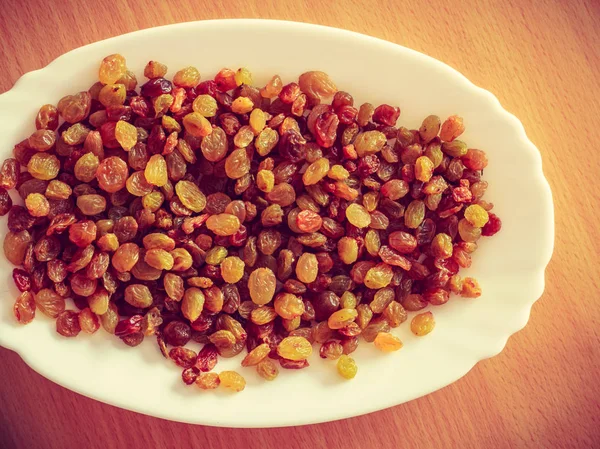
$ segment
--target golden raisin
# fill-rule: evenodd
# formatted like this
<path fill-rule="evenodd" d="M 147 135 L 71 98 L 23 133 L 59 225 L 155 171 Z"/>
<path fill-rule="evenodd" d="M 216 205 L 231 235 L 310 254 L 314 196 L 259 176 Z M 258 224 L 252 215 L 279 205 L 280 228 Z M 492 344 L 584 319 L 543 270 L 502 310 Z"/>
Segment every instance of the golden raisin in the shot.
<path fill-rule="evenodd" d="M 17 320 L 21 324 L 27 324 L 33 320 L 35 316 L 36 304 L 34 299 L 34 295 L 29 291 L 25 291 L 20 294 L 15 303 L 13 307 L 13 312 Z"/>
<path fill-rule="evenodd" d="M 56 318 L 61 313 L 65 310 L 65 300 L 55 292 L 45 287 L 35 294 L 35 302 L 40 311 L 46 315 L 52 318 Z"/>
<path fill-rule="evenodd" d="M 356 295 L 350 291 L 345 291 L 342 295 L 340 299 L 340 306 L 342 309 L 346 308 L 350 308 L 352 309 L 357 307 L 358 301 Z"/>
<path fill-rule="evenodd" d="M 209 95 L 204 94 L 196 97 L 193 102 L 192 106 L 194 111 L 205 117 L 212 117 L 216 115 L 217 110 L 218 106 L 216 101 L 213 97 Z"/>
<path fill-rule="evenodd" d="M 166 294 L 172 299 L 176 301 L 181 301 L 183 297 L 184 293 L 184 283 L 183 279 L 179 276 L 175 274 L 171 273 L 166 273 L 163 279 L 163 284 Z"/>
<path fill-rule="evenodd" d="M 412 319 L 411 324 L 411 330 L 415 335 L 419 336 L 423 336 L 431 332 L 435 326 L 435 321 L 432 312 L 426 312 L 417 315 Z"/>
<path fill-rule="evenodd" d="M 356 239 L 349 237 L 341 237 L 337 244 L 337 248 L 340 259 L 344 264 L 351 264 L 355 262 L 358 258 L 358 244 Z"/>
<path fill-rule="evenodd" d="M 274 380 L 277 376 L 279 372 L 277 366 L 268 358 L 263 360 L 256 366 L 256 370 L 260 377 L 266 380 L 270 381 Z"/>
<path fill-rule="evenodd" d="M 438 233 L 433 239 L 431 246 L 431 251 L 434 256 L 439 259 L 446 259 L 452 256 L 453 250 L 452 238 L 448 234 L 442 233 Z"/>
<path fill-rule="evenodd" d="M 152 99 L 153 108 L 155 113 L 156 118 L 164 116 L 168 111 L 174 103 L 174 97 L 169 94 L 162 94 Z"/>
<path fill-rule="evenodd" d="M 125 243 L 119 247 L 115 253 L 112 258 L 112 265 L 117 271 L 124 272 L 130 271 L 139 259 L 139 253 L 140 255 L 139 247 L 134 243 Z"/>
<path fill-rule="evenodd" d="M 144 69 L 144 77 L 151 79 L 157 78 L 161 78 L 165 76 L 167 72 L 167 66 L 159 62 L 155 61 L 149 61 Z"/>
<path fill-rule="evenodd" d="M 125 292 L 125 301 L 135 307 L 144 308 L 149 307 L 153 302 L 152 295 L 150 291 L 147 286 L 140 284 L 131 284 L 126 287 Z"/>
<path fill-rule="evenodd" d="M 117 106 L 121 105 L 125 102 L 126 96 L 126 90 L 124 84 L 107 84 L 101 89 L 99 94 L 98 99 L 102 105 L 106 107 L 113 106 Z"/>
<path fill-rule="evenodd" d="M 30 193 L 25 200 L 25 204 L 30 214 L 34 217 L 43 217 L 48 215 L 50 211 L 50 205 L 48 201 L 44 195 L 37 193 Z"/>
<path fill-rule="evenodd" d="M 465 128 L 463 123 L 463 119 L 457 115 L 453 115 L 448 118 L 441 126 L 440 137 L 443 141 L 451 141 L 457 138 L 463 133 Z"/>
<path fill-rule="evenodd" d="M 189 66 L 176 72 L 173 78 L 173 84 L 180 87 L 188 88 L 192 88 L 197 86 L 200 81 L 200 73 L 195 67 Z"/>
<path fill-rule="evenodd" d="M 337 362 L 337 370 L 339 374 L 343 377 L 347 379 L 351 379 L 355 377 L 357 373 L 357 367 L 356 363 L 353 358 L 343 353 L 339 358 Z"/>
<path fill-rule="evenodd" d="M 416 160 L 415 165 L 415 178 L 422 182 L 426 182 L 430 180 L 433 174 L 434 166 L 432 161 L 426 156 L 421 156 Z"/>
<path fill-rule="evenodd" d="M 290 337 L 287 337 L 282 340 L 277 347 L 277 351 L 278 355 L 286 359 L 291 360 L 298 361 L 307 359 L 312 353 L 312 345 L 306 338 L 298 336 L 294 336 Z"/>
<path fill-rule="evenodd" d="M 198 112 L 193 112 L 186 115 L 183 119 L 183 125 L 186 131 L 191 135 L 195 137 L 203 137 L 207 136 L 212 133 L 212 127 L 210 123 L 203 115 Z"/>
<path fill-rule="evenodd" d="M 206 298 L 202 291 L 199 288 L 193 287 L 186 289 L 183 298 L 181 302 L 181 311 L 184 317 L 193 322 L 199 317 L 204 307 L 205 302 Z"/>
<path fill-rule="evenodd" d="M 461 238 L 465 242 L 470 242 L 468 243 L 476 242 L 480 237 L 482 233 L 481 228 L 473 225 L 466 219 L 461 219 L 458 223 L 458 232 Z"/>
<path fill-rule="evenodd" d="M 347 179 L 349 176 L 349 172 L 341 165 L 336 165 L 332 166 L 327 174 L 328 177 L 332 179 L 341 181 Z"/>
<path fill-rule="evenodd" d="M 107 291 L 102 288 L 98 288 L 94 293 L 87 298 L 88 305 L 92 312 L 98 315 L 102 315 L 106 313 L 108 309 L 109 305 L 109 295 Z"/>
<path fill-rule="evenodd" d="M 227 236 L 235 234 L 239 229 L 241 224 L 238 217 L 234 215 L 230 214 L 223 213 L 221 214 L 213 215 L 208 218 L 206 222 L 206 227 L 217 235 L 222 236 Z"/>
<path fill-rule="evenodd" d="M 225 171 L 228 177 L 234 179 L 240 178 L 249 172 L 250 168 L 251 162 L 249 158 L 245 149 L 241 148 L 233 151 L 230 154 L 226 159 L 225 164 Z"/>
<path fill-rule="evenodd" d="M 354 143 L 354 147 L 359 157 L 363 157 L 370 154 L 374 154 L 380 151 L 383 147 L 387 141 L 386 137 L 382 132 L 378 131 L 367 131 L 358 135 Z"/>
<path fill-rule="evenodd" d="M 200 212 L 206 207 L 206 197 L 196 184 L 190 181 L 180 180 L 175 186 L 175 191 L 183 205 L 194 212 Z"/>
<path fill-rule="evenodd" d="M 275 299 L 274 304 L 274 309 L 278 315 L 285 319 L 290 320 L 300 316 L 305 312 L 305 307 L 304 303 L 301 298 L 292 294 L 288 293 L 279 293 Z"/>
<path fill-rule="evenodd" d="M 403 344 L 401 340 L 397 337 L 387 332 L 379 332 L 375 338 L 374 344 L 377 348 L 383 352 L 391 352 L 396 351 L 402 348 Z"/>
<path fill-rule="evenodd" d="M 475 298 L 481 296 L 482 291 L 480 287 L 478 281 L 473 278 L 469 277 L 465 277 L 463 281 L 462 289 L 460 293 L 463 297 L 471 298 Z"/>
<path fill-rule="evenodd" d="M 283 88 L 283 84 L 281 79 L 279 75 L 274 75 L 260 92 L 262 97 L 272 99 L 278 96 Z"/>
<path fill-rule="evenodd" d="M 469 206 L 465 209 L 464 216 L 467 221 L 472 225 L 476 227 L 481 228 L 489 221 L 489 217 L 488 213 L 484 208 L 477 204 L 474 204 Z"/>
<path fill-rule="evenodd" d="M 238 373 L 234 371 L 224 371 L 219 374 L 220 385 L 235 392 L 243 391 L 246 385 L 246 382 L 243 376 Z"/>
<path fill-rule="evenodd" d="M 99 158 L 95 154 L 91 153 L 86 153 L 78 159 L 75 164 L 74 171 L 75 177 L 79 180 L 83 182 L 90 182 L 95 179 L 97 170 L 99 165 Z"/>
<path fill-rule="evenodd" d="M 102 160 L 98 166 L 95 175 L 101 189 L 110 193 L 114 193 L 124 188 L 129 174 L 127 163 L 117 156 L 111 156 Z"/>
<path fill-rule="evenodd" d="M 154 191 L 147 194 L 142 197 L 142 203 L 143 207 L 148 209 L 153 212 L 157 212 L 163 204 L 165 197 L 163 193 L 158 191 Z"/>
<path fill-rule="evenodd" d="M 274 184 L 274 173 L 270 170 L 261 170 L 257 173 L 256 180 L 256 184 L 258 188 L 262 191 L 267 193 L 273 190 Z"/>
<path fill-rule="evenodd" d="M 268 268 L 256 268 L 250 275 L 248 279 L 248 285 L 249 293 L 253 303 L 260 305 L 264 305 L 271 301 L 275 292 L 276 282 L 276 278 L 272 270 Z"/>
<path fill-rule="evenodd" d="M 116 83 L 119 79 L 125 75 L 127 69 L 126 66 L 126 60 L 121 54 L 113 54 L 104 58 L 101 63 L 98 76 L 101 83 L 106 84 L 111 84 Z"/>
<path fill-rule="evenodd" d="M 245 367 L 258 365 L 262 361 L 268 356 L 271 350 L 270 346 L 266 343 L 264 343 L 259 345 L 251 351 L 249 351 L 245 358 L 242 360 L 241 365 Z"/>
<path fill-rule="evenodd" d="M 97 215 L 104 211 L 106 208 L 107 203 L 105 198 L 103 196 L 96 194 L 86 194 L 78 197 L 76 202 L 77 206 L 81 212 L 85 215 Z"/>
<path fill-rule="evenodd" d="M 380 263 L 373 267 L 368 270 L 365 276 L 364 281 L 365 286 L 372 289 L 380 289 L 387 286 L 391 281 L 393 276 L 393 272 L 392 268 L 388 265 L 384 263 Z"/>
<path fill-rule="evenodd" d="M 345 213 L 348 220 L 351 224 L 359 228 L 364 228 L 369 226 L 371 222 L 371 217 L 367 210 L 362 206 L 358 204 L 354 203 L 348 206 Z"/>
<path fill-rule="evenodd" d="M 43 129 L 36 131 L 28 138 L 27 142 L 30 148 L 39 151 L 46 151 L 51 149 L 54 145 L 56 141 L 56 133 L 51 130 Z"/>
<path fill-rule="evenodd" d="M 143 244 L 146 250 L 157 248 L 163 249 L 167 251 L 172 251 L 175 247 L 175 241 L 170 237 L 165 234 L 159 233 L 151 233 L 146 235 L 143 239 Z"/>
<path fill-rule="evenodd" d="M 144 260 L 148 265 L 154 268 L 161 270 L 171 270 L 173 267 L 173 257 L 170 253 L 163 249 L 154 248 L 146 251 L 145 255 Z"/>
<path fill-rule="evenodd" d="M 127 122 L 122 120 L 119 120 L 116 125 L 115 130 L 115 137 L 116 139 L 124 150 L 127 151 L 134 147 L 137 142 L 137 130 L 134 126 Z"/>
<path fill-rule="evenodd" d="M 303 253 L 299 258 L 296 267 L 296 275 L 298 279 L 302 282 L 306 283 L 310 283 L 314 281 L 317 277 L 318 273 L 318 263 L 317 259 L 315 255 L 311 253 Z"/>
<path fill-rule="evenodd" d="M 225 282 L 230 283 L 237 283 L 243 277 L 245 266 L 244 262 L 240 258 L 236 256 L 231 256 L 225 258 L 221 263 L 221 274 Z"/>
<path fill-rule="evenodd" d="M 274 130 L 267 127 L 262 130 L 258 135 L 255 141 L 255 145 L 257 153 L 261 156 L 265 156 L 269 154 L 275 147 L 279 141 L 279 137 L 278 133 Z"/>
<path fill-rule="evenodd" d="M 252 75 L 250 71 L 246 68 L 245 69 L 244 67 L 237 70 L 234 76 L 235 81 L 237 86 L 241 86 L 242 84 L 251 85 L 252 83 Z"/>
<path fill-rule="evenodd" d="M 123 84 L 128 91 L 130 91 L 134 90 L 137 86 L 137 79 L 135 75 L 132 71 L 128 70 L 127 69 L 123 76 L 119 78 L 116 82 L 117 83 Z"/>
<path fill-rule="evenodd" d="M 345 327 L 354 321 L 358 315 L 357 309 L 347 308 L 349 309 L 342 309 L 335 312 L 329 317 L 328 321 L 328 325 L 330 329 L 341 329 Z"/>
<path fill-rule="evenodd" d="M 207 372 L 203 373 L 200 373 L 198 377 L 196 378 L 195 383 L 198 387 L 204 390 L 216 389 L 220 384 L 220 378 L 218 374 L 213 372 Z"/>
<path fill-rule="evenodd" d="M 419 134 L 421 139 L 424 143 L 428 143 L 435 138 L 438 134 L 441 125 L 441 121 L 439 117 L 435 115 L 430 115 L 424 119 L 420 128 L 419 129 Z"/>
<path fill-rule="evenodd" d="M 238 97 L 232 102 L 231 109 L 233 113 L 240 114 L 244 114 L 248 113 L 253 110 L 254 105 L 251 99 L 246 97 Z"/>
<path fill-rule="evenodd" d="M 174 262 L 172 270 L 175 271 L 186 271 L 192 266 L 193 260 L 190 254 L 186 249 L 182 248 L 176 248 L 170 252 L 173 258 Z"/>
<path fill-rule="evenodd" d="M 325 158 L 321 158 L 314 162 L 308 167 L 303 175 L 303 183 L 306 185 L 312 185 L 317 183 L 325 177 L 329 171 L 330 167 L 329 160 Z"/>
<path fill-rule="evenodd" d="M 265 127 L 266 123 L 266 117 L 264 112 L 260 109 L 256 108 L 251 112 L 249 120 L 249 125 L 257 136 Z"/>
<path fill-rule="evenodd" d="M 60 168 L 60 161 L 55 155 L 40 152 L 33 155 L 27 164 L 27 170 L 34 178 L 42 180 L 49 180 L 53 179 L 58 175 Z"/>
<path fill-rule="evenodd" d="M 165 160 L 163 156 L 159 154 L 154 154 L 156 155 L 151 156 L 148 162 L 144 171 L 144 175 L 145 179 L 149 184 L 161 187 L 167 184 L 168 180 L 167 165 Z"/>

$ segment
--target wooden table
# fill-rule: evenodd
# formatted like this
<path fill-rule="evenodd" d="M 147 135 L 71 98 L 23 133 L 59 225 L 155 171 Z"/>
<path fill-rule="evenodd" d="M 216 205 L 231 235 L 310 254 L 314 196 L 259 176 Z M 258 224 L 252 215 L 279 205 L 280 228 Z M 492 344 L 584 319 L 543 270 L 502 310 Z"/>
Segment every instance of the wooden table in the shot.
<path fill-rule="evenodd" d="M 355 0 L 332 2 L 307 0 L 291 1 L 202 2 L 182 0 L 154 3 L 117 0 L 43 2 L 39 0 L 3 0 L 0 12 L 0 52 L 2 63 L 0 91 L 8 90 L 21 74 L 43 67 L 61 54 L 76 47 L 138 29 L 184 21 L 232 17 L 257 17 L 312 22 L 358 31 L 417 49 L 453 66 L 478 85 L 495 93 L 505 108 L 517 115 L 543 156 L 544 169 L 553 190 L 556 212 L 556 245 L 553 259 L 548 268 L 546 292 L 533 308 L 529 325 L 509 340 L 506 350 L 492 359 L 479 363 L 468 375 L 452 385 L 426 397 L 378 413 L 327 424 L 272 430 L 235 430 L 186 425 L 147 417 L 87 399 L 49 382 L 28 368 L 15 353 L 0 349 L 0 445 L 3 449 L 164 447 L 243 448 L 471 448 L 585 448 L 600 447 L 599 263 L 600 143 L 600 3 L 595 0 L 518 0 L 420 1 L 416 0 L 367 2 Z"/>

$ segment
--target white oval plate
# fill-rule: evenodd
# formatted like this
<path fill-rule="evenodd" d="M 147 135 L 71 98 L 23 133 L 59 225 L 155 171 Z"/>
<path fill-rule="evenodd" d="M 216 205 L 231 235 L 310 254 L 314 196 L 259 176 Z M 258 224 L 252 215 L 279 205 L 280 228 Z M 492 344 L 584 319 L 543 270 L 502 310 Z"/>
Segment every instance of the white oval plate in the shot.
<path fill-rule="evenodd" d="M 393 406 L 438 390 L 466 374 L 478 361 L 500 353 L 509 336 L 525 326 L 533 303 L 544 290 L 544 270 L 552 254 L 554 234 L 551 190 L 543 175 L 540 153 L 528 139 L 520 122 L 502 108 L 497 99 L 445 64 L 410 49 L 370 37 L 337 29 L 291 22 L 251 20 L 222 20 L 179 24 L 140 31 L 95 43 L 69 52 L 42 69 L 24 75 L 10 91 L 0 96 L 0 137 L 3 159 L 10 156 L 12 146 L 32 133 L 34 117 L 41 104 L 56 103 L 64 95 L 87 89 L 96 79 L 100 59 L 111 53 L 123 53 L 141 81 L 144 64 L 152 59 L 168 64 L 170 76 L 179 68 L 194 64 L 207 80 L 223 67 L 249 67 L 259 85 L 277 72 L 288 83 L 307 70 L 324 70 L 332 76 L 339 89 L 351 92 L 358 104 L 364 102 L 397 104 L 403 109 L 398 124 L 415 129 L 426 115 L 436 114 L 443 118 L 455 113 L 464 117 L 467 130 L 462 138 L 472 147 L 484 149 L 490 160 L 484 176 L 490 185 L 486 198 L 495 204 L 495 211 L 503 220 L 503 230 L 493 238 L 483 239 L 468 274 L 480 279 L 484 294 L 477 300 L 454 298 L 446 305 L 435 308 L 436 329 L 424 339 L 412 336 L 407 322 L 395 331 L 406 344 L 400 352 L 383 355 L 366 343 L 354 354 L 360 370 L 354 381 L 341 381 L 333 363 L 323 361 L 314 353 L 310 368 L 299 371 L 283 371 L 275 382 L 263 382 L 252 369 L 241 369 L 249 384 L 241 394 L 202 392 L 181 382 L 179 369 L 162 358 L 152 338 L 134 350 L 104 332 L 69 340 L 56 334 L 54 322 L 39 315 L 29 326 L 18 325 L 12 315 L 12 299 L 18 294 L 12 285 L 10 264 L 2 257 L 0 267 L 5 284 L 0 316 L 0 345 L 18 352 L 28 365 L 47 378 L 78 393 L 117 406 L 153 416 L 190 423 L 237 427 L 265 427 L 309 424 L 355 416 Z M 238 368 L 240 359 L 218 361 L 217 370 Z"/>

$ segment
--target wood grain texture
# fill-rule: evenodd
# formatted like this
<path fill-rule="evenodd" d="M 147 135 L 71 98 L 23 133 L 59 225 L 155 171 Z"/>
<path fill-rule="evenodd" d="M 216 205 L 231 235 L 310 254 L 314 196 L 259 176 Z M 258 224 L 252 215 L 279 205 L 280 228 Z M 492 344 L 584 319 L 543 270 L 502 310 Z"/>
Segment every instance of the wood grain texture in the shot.
<path fill-rule="evenodd" d="M 101 39 L 144 28 L 191 20 L 242 17 L 296 20 L 344 28 L 385 39 L 419 50 L 455 67 L 476 84 L 495 93 L 505 108 L 518 116 L 543 155 L 544 169 L 553 190 L 556 212 L 556 243 L 554 257 L 548 268 L 546 293 L 534 306 L 528 326 L 510 339 L 502 354 L 478 364 L 469 374 L 449 387 L 418 400 L 371 415 L 321 425 L 269 430 L 222 429 L 173 423 L 125 411 L 84 398 L 50 382 L 33 372 L 12 352 L 0 349 L 0 448 L 84 448 L 165 447 L 248 448 L 452 448 L 600 448 L 600 366 L 599 257 L 600 151 L 596 148 L 600 139 L 600 3 L 596 0 L 488 0 L 443 1 L 393 0 L 328 2 L 310 0 L 214 1 L 174 0 L 159 2 L 113 0 L 44 2 L 40 0 L 3 0 L 0 10 L 0 92 L 8 90 L 21 74 L 41 68 L 66 51 Z"/>

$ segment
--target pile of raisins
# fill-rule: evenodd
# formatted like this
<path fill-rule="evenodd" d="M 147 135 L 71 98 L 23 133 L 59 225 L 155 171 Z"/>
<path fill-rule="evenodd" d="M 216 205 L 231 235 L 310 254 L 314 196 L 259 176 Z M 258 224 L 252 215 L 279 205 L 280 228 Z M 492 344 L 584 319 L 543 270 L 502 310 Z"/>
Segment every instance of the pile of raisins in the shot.
<path fill-rule="evenodd" d="M 473 299 L 482 292 L 476 280 L 459 276 L 459 269 L 469 267 L 480 236 L 491 236 L 500 230 L 501 220 L 491 212 L 492 204 L 482 200 L 488 184 L 480 178 L 487 163 L 485 153 L 457 139 L 464 132 L 463 119 L 454 115 L 442 123 L 438 116 L 427 116 L 418 131 L 396 126 L 401 109 L 386 104 L 355 107 L 352 95 L 338 90 L 328 75 L 317 70 L 302 74 L 297 81 L 285 85 L 277 74 L 261 89 L 253 87 L 250 71 L 223 69 L 213 79 L 202 81 L 196 67 L 183 68 L 169 82 L 165 65 L 151 60 L 143 72 L 148 81 L 136 92 L 137 80 L 120 54 L 107 56 L 100 65 L 99 80 L 90 89 L 41 107 L 35 121 L 37 131 L 14 147 L 14 157 L 3 162 L 0 171 L 0 215 L 8 215 L 8 232 L 4 241 L 5 256 L 14 266 L 13 279 L 21 293 L 13 308 L 18 322 L 30 323 L 37 310 L 56 320 L 56 331 L 67 338 L 103 328 L 130 346 L 138 345 L 147 337 L 154 336 L 163 355 L 181 367 L 183 381 L 209 390 L 220 385 L 240 392 L 246 380 L 235 371 L 213 372 L 219 357 L 233 357 L 247 350 L 241 366 L 254 367 L 263 379 L 274 380 L 280 368 L 303 369 L 317 342 L 321 358 L 336 360 L 340 375 L 352 379 L 358 370 L 351 356 L 361 337 L 383 351 L 397 351 L 403 343 L 389 331 L 407 320 L 407 313 L 446 303 L 452 293 Z M 410 328 L 418 337 L 430 333 L 435 323 L 431 311 L 414 316 Z M 24 205 L 13 205 L 9 191 L 15 188 Z M 204 344 L 198 354 L 185 346 L 190 340 Z"/>

